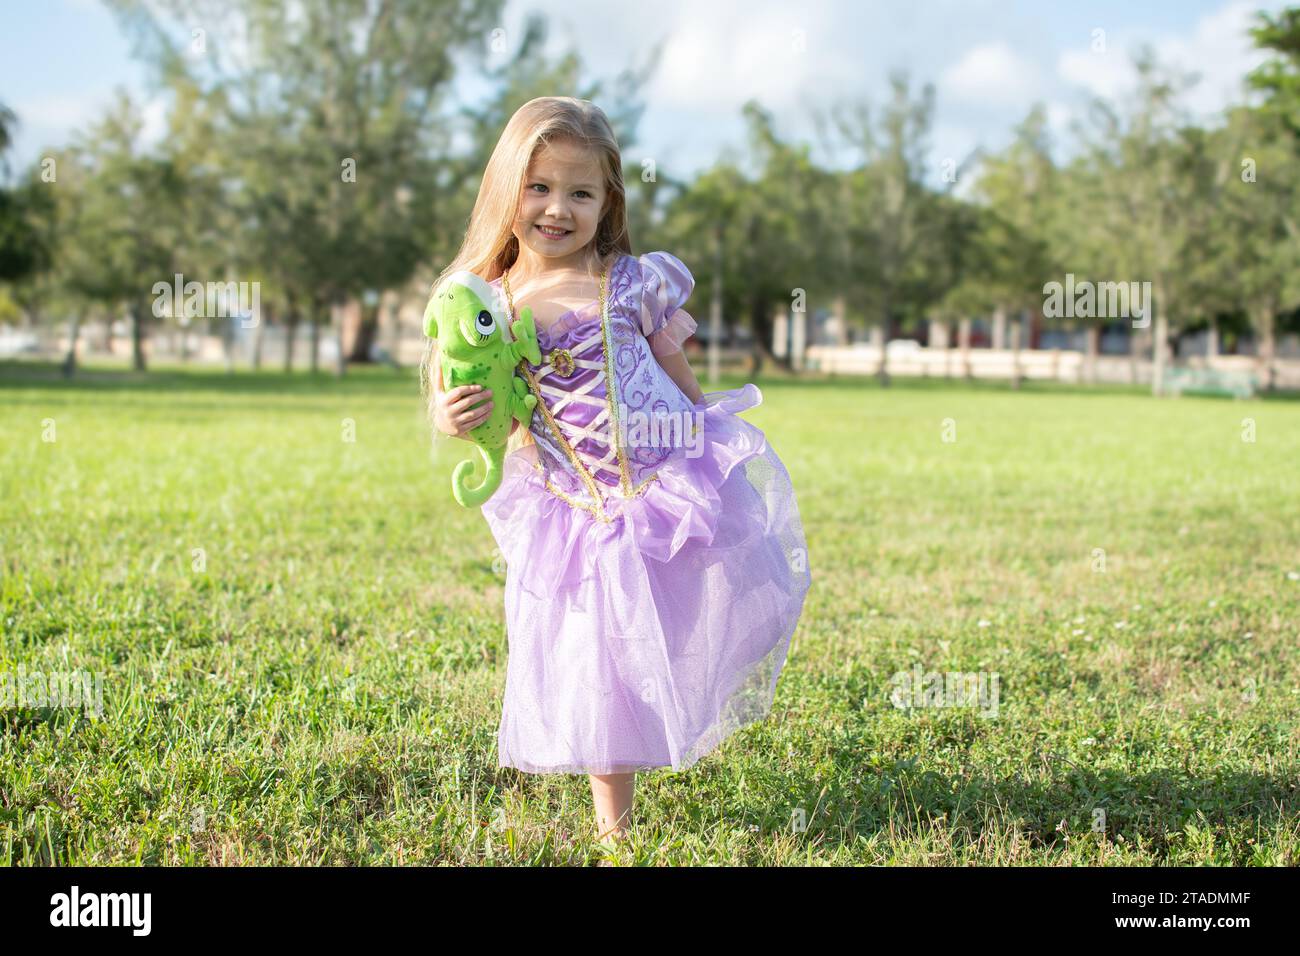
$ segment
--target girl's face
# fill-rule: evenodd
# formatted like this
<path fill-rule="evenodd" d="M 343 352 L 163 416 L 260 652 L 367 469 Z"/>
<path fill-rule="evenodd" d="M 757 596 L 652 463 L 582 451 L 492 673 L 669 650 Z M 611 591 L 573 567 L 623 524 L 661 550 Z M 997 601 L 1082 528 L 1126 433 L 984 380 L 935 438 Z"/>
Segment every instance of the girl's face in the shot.
<path fill-rule="evenodd" d="M 594 238 L 604 210 L 606 195 L 603 172 L 593 152 L 570 140 L 555 140 L 538 150 L 529 166 L 512 232 L 520 244 L 520 260 L 532 259 L 529 270 L 584 265 L 588 246 Z"/>

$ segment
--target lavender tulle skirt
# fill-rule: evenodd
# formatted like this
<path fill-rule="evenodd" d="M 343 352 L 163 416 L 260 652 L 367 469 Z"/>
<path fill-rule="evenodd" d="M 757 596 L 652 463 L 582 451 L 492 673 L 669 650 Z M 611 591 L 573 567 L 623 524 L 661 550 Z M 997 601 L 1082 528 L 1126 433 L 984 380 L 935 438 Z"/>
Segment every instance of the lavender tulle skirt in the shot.
<path fill-rule="evenodd" d="M 762 402 L 758 387 L 750 383 L 739 389 L 708 393 L 694 408 L 704 416 L 702 453 L 695 458 L 680 452 L 657 468 L 658 479 L 637 497 L 610 499 L 613 522 L 600 522 L 548 491 L 536 464 L 537 446 L 528 444 L 508 456 L 501 488 L 481 507 L 507 565 L 505 600 L 509 648 L 505 696 L 498 736 L 498 764 L 534 773 L 619 773 L 658 767 L 687 768 L 718 746 L 731 732 L 768 714 L 778 680 L 811 580 L 803 527 L 789 474 L 761 431 L 735 414 Z"/>

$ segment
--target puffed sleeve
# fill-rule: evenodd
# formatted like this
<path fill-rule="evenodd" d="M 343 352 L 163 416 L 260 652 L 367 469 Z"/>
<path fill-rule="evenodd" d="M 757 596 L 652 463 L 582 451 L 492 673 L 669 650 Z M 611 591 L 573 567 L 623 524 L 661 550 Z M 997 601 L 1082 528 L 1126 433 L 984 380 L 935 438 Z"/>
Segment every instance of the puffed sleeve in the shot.
<path fill-rule="evenodd" d="M 697 324 L 693 317 L 680 307 L 689 299 L 694 287 L 694 280 L 688 269 L 679 259 L 667 252 L 652 252 L 640 257 L 642 285 L 641 326 L 656 356 L 681 351 L 683 342 L 696 331 Z"/>

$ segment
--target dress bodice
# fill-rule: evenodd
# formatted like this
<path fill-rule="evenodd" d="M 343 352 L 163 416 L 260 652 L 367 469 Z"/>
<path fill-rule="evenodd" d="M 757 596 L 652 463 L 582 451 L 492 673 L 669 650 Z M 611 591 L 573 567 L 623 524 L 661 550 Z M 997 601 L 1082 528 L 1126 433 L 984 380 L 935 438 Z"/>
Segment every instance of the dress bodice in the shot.
<path fill-rule="evenodd" d="M 534 467 L 543 472 L 548 490 L 600 520 L 611 521 L 617 500 L 645 493 L 656 479 L 655 469 L 690 445 L 691 430 L 699 427 L 694 405 L 658 363 L 646 330 L 662 328 L 665 307 L 660 273 L 643 258 L 621 255 L 609 269 L 606 310 L 603 316 L 595 305 L 566 313 L 549 329 L 537 327 L 542 363 L 524 362 L 529 387 L 539 400 L 529 427 L 537 446 Z M 675 292 L 681 300 L 691 289 Z M 667 302 L 673 312 L 681 302 Z"/>

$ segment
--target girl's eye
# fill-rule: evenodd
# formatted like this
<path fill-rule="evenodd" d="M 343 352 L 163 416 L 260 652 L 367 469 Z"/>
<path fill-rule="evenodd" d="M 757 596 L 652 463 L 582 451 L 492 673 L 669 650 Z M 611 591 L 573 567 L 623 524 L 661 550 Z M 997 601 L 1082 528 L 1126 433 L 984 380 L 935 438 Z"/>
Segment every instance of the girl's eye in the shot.
<path fill-rule="evenodd" d="M 549 188 L 543 184 L 535 183 L 528 188 L 538 190 L 545 192 Z M 587 198 L 593 198 L 591 192 L 584 190 L 577 190 L 575 195 Z"/>
<path fill-rule="evenodd" d="M 486 338 L 492 334 L 495 330 L 495 322 L 490 312 L 486 310 L 482 310 L 477 316 L 475 322 L 475 328 L 478 333 Z"/>

